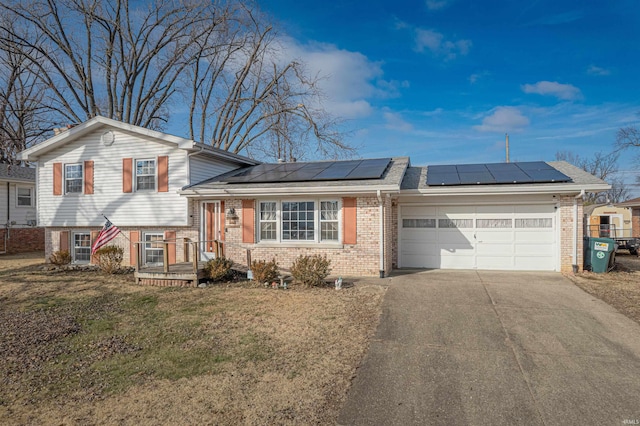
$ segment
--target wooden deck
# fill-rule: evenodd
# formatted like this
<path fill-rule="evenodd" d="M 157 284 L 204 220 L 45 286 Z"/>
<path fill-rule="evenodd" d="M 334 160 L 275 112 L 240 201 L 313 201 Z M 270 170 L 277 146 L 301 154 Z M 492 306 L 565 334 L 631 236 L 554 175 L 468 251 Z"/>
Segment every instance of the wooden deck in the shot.
<path fill-rule="evenodd" d="M 137 284 L 161 286 L 171 286 L 196 287 L 200 279 L 205 278 L 204 265 L 205 262 L 198 262 L 197 269 L 195 272 L 193 262 L 176 263 L 169 266 L 169 271 L 165 271 L 164 266 L 157 266 L 141 268 L 133 274 Z"/>

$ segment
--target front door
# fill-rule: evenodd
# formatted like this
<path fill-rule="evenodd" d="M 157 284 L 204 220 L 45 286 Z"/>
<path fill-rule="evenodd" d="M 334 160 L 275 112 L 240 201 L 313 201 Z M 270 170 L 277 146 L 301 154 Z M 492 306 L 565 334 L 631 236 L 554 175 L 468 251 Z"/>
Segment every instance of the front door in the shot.
<path fill-rule="evenodd" d="M 224 201 L 208 201 L 203 203 L 202 213 L 204 220 L 202 221 L 203 225 L 203 237 L 201 241 L 201 251 L 203 259 L 208 260 L 216 257 L 216 253 L 223 255 L 224 246 L 220 244 L 216 245 L 216 241 L 224 241 Z"/>

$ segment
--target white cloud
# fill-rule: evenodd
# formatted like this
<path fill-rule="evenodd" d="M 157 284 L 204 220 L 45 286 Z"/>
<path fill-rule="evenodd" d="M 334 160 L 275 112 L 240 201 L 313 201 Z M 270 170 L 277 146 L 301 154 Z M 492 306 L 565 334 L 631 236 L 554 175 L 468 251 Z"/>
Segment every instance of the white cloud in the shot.
<path fill-rule="evenodd" d="M 593 65 L 590 65 L 587 70 L 587 74 L 591 75 L 602 76 L 607 76 L 611 74 L 610 70 Z"/>
<path fill-rule="evenodd" d="M 407 87 L 409 83 L 405 81 L 388 81 L 383 79 L 382 63 L 371 60 L 361 53 L 340 49 L 334 45 L 323 43 L 311 43 L 303 45 L 290 38 L 280 40 L 284 50 L 283 59 L 290 61 L 296 59 L 304 63 L 309 74 L 320 77 L 319 85 L 326 99 L 324 106 L 328 111 L 337 116 L 349 119 L 366 117 L 372 113 L 373 109 L 369 101 L 375 98 L 387 98 L 400 96 L 400 90 Z"/>
<path fill-rule="evenodd" d="M 426 5 L 429 10 L 440 10 L 450 5 L 453 2 L 450 0 L 426 0 Z"/>
<path fill-rule="evenodd" d="M 490 111 L 490 114 L 484 117 L 481 125 L 474 126 L 473 128 L 478 131 L 485 132 L 516 132 L 523 129 L 529 125 L 530 121 L 518 108 L 509 106 L 498 106 Z"/>
<path fill-rule="evenodd" d="M 482 71 L 482 72 L 471 74 L 468 78 L 469 81 L 472 85 L 476 83 L 481 79 L 483 79 L 491 74 L 487 71 Z"/>
<path fill-rule="evenodd" d="M 382 114 L 386 122 L 385 126 L 387 129 L 399 131 L 404 132 L 408 132 L 413 130 L 413 125 L 412 125 L 401 117 L 401 114 L 387 111 Z"/>
<path fill-rule="evenodd" d="M 574 100 L 582 98 L 582 93 L 578 88 L 570 84 L 563 84 L 556 82 L 544 81 L 540 81 L 534 84 L 526 84 L 521 86 L 523 91 L 528 94 L 534 94 L 554 96 L 561 100 Z"/>
<path fill-rule="evenodd" d="M 454 41 L 445 39 L 443 34 L 433 30 L 417 29 L 415 32 L 415 49 L 419 52 L 424 52 L 426 48 L 431 51 L 434 55 L 443 57 L 447 60 L 455 59 L 458 55 L 463 56 L 468 54 L 473 42 L 469 40 L 463 39 Z"/>

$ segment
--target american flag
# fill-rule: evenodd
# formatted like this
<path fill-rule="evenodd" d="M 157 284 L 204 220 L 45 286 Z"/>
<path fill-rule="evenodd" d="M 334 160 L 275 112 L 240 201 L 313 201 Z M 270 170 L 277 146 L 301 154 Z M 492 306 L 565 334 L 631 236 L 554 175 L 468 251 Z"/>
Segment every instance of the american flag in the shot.
<path fill-rule="evenodd" d="M 110 220 L 107 219 L 105 224 L 96 239 L 92 246 L 91 251 L 91 255 L 95 254 L 96 251 L 103 246 L 113 239 L 121 232 L 119 228 L 111 223 Z"/>

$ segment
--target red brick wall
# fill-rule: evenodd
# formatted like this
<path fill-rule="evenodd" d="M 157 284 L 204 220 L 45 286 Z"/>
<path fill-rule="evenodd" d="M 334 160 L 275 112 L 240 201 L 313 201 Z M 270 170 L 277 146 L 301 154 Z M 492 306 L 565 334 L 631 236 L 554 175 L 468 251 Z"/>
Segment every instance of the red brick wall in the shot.
<path fill-rule="evenodd" d="M 632 236 L 635 237 L 640 237 L 640 207 L 637 207 L 632 209 Z"/>
<path fill-rule="evenodd" d="M 0 252 L 5 251 L 5 237 L 6 239 L 6 251 L 9 253 L 19 253 L 37 251 L 43 251 L 45 248 L 44 228 L 11 228 L 8 230 L 5 228 L 0 229 Z"/>

